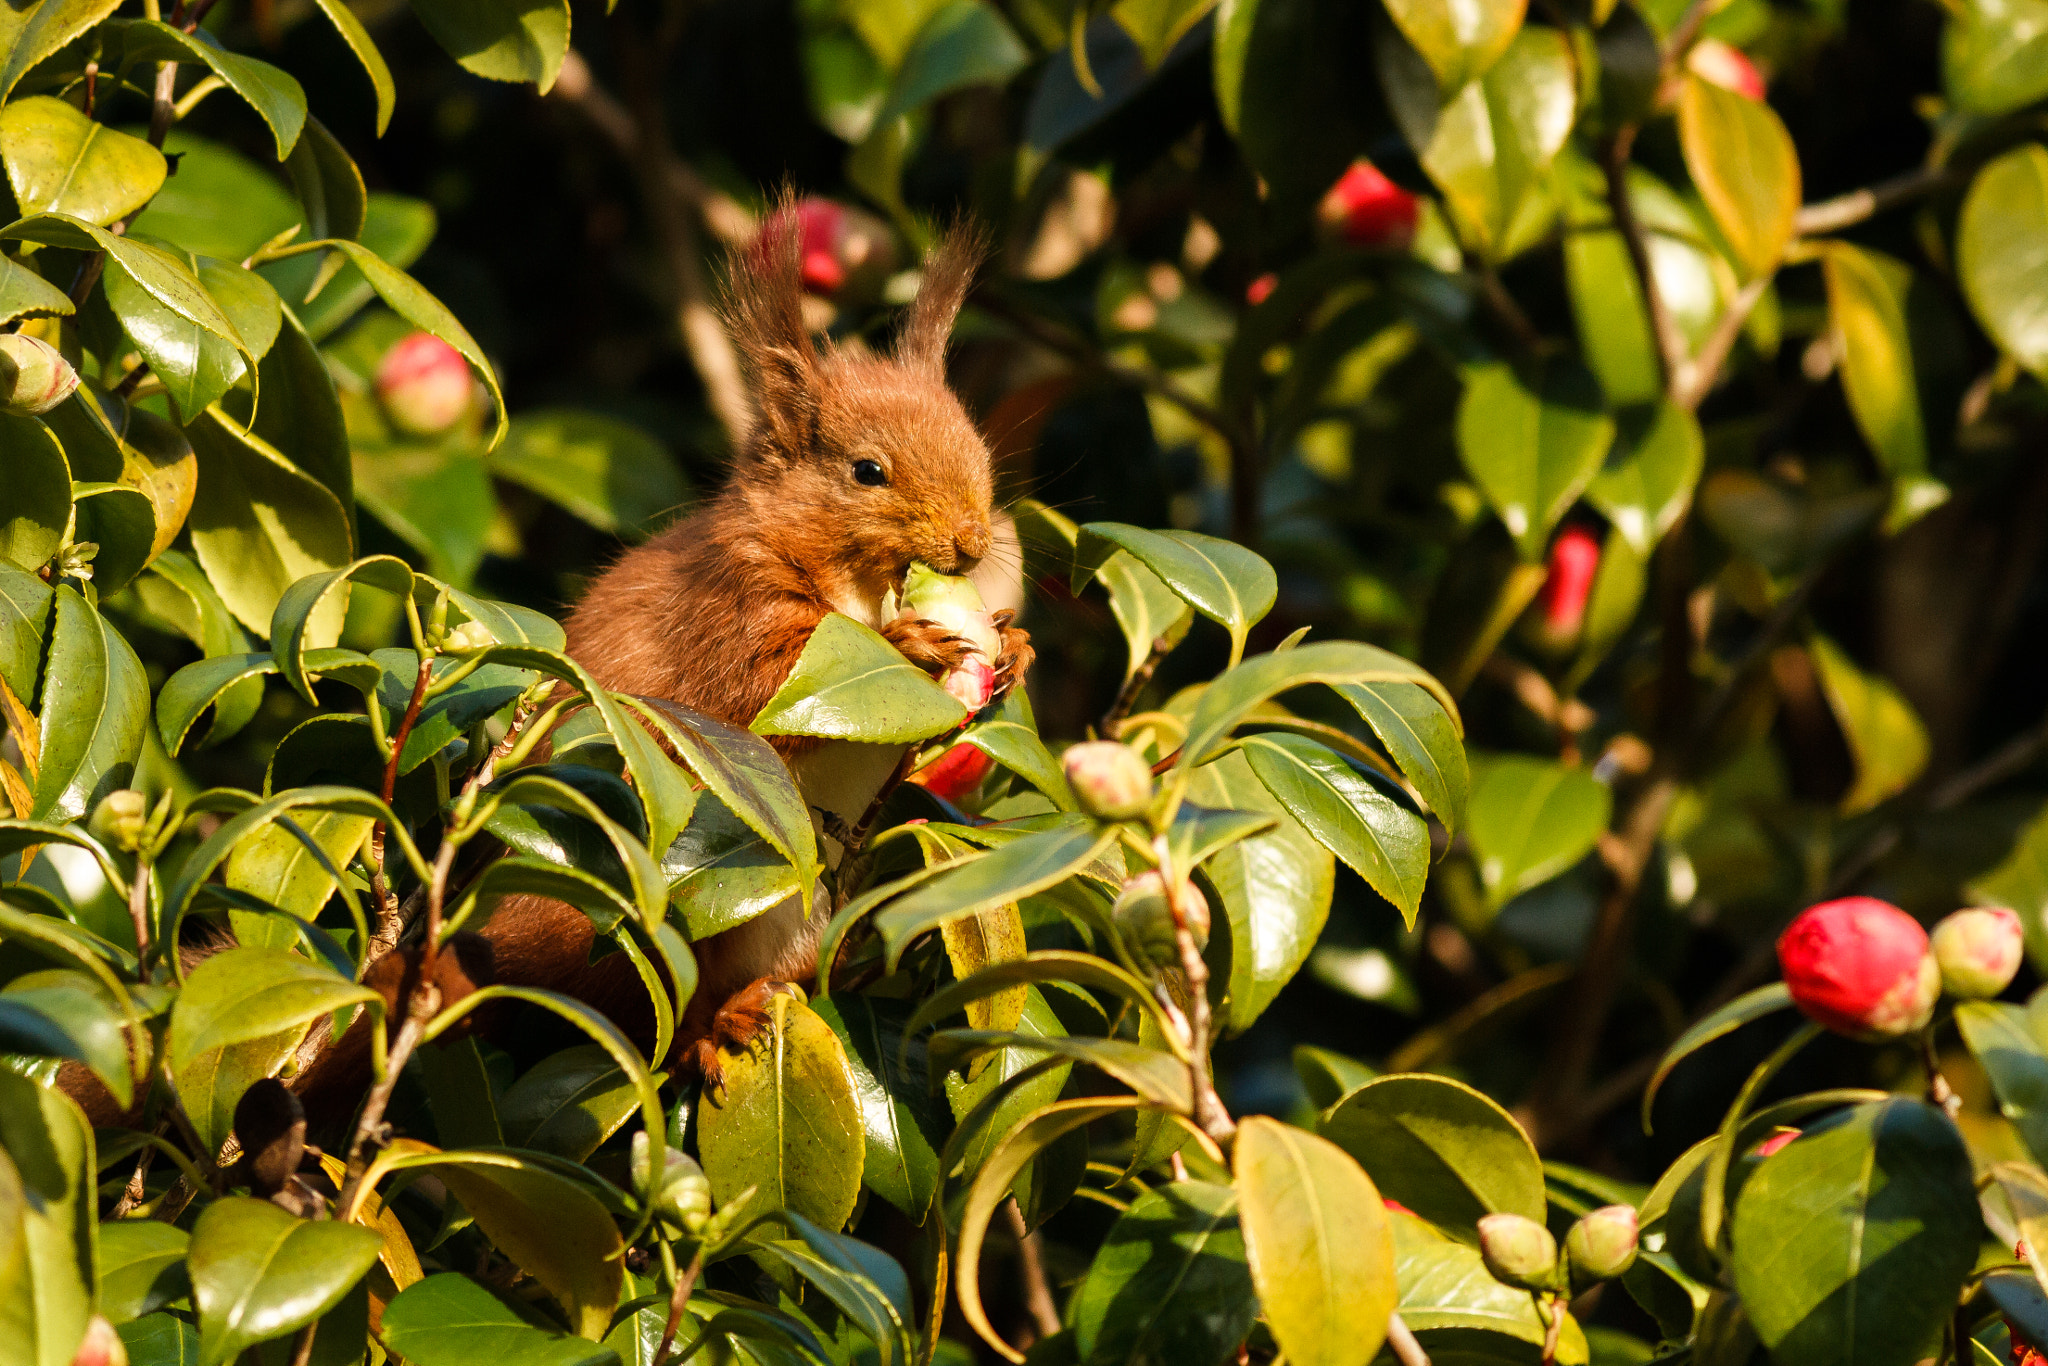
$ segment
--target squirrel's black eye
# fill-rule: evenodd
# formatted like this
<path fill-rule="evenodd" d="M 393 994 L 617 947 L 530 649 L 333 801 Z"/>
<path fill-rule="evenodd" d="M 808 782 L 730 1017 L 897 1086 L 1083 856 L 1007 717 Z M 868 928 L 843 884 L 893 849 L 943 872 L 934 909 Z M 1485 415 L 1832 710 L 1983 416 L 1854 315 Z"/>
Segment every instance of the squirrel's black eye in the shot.
<path fill-rule="evenodd" d="M 886 473 L 881 465 L 873 460 L 863 459 L 855 462 L 853 466 L 854 477 L 858 483 L 868 486 L 880 486 L 887 483 Z"/>

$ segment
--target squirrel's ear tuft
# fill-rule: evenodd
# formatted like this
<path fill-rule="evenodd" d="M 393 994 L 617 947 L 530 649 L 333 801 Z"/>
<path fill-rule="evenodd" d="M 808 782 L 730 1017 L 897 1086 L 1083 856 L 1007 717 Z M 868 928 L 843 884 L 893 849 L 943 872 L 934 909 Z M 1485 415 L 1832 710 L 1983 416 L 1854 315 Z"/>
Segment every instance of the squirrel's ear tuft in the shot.
<path fill-rule="evenodd" d="M 818 358 L 803 320 L 801 286 L 801 232 L 792 189 L 785 188 L 778 196 L 753 245 L 732 255 L 723 312 L 732 338 L 751 377 L 758 415 L 756 448 L 763 454 L 798 454 L 808 447 L 817 412 Z"/>
<path fill-rule="evenodd" d="M 895 348 L 896 359 L 902 364 L 943 374 L 946 342 L 986 249 L 980 229 L 964 218 L 949 228 L 925 261 L 922 284 L 909 310 Z"/>

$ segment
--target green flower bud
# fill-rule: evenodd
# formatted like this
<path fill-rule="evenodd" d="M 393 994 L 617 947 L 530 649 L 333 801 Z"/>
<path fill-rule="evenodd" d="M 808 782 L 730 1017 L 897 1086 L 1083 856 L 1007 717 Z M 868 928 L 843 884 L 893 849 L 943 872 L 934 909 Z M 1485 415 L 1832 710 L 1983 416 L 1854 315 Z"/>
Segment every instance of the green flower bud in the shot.
<path fill-rule="evenodd" d="M 1062 757 L 1065 774 L 1082 808 L 1104 820 L 1131 820 L 1143 815 L 1151 801 L 1154 781 L 1149 766 L 1136 750 L 1112 740 L 1079 743 L 1069 748 Z"/>
<path fill-rule="evenodd" d="M 2016 975 L 2024 956 L 2024 935 L 2019 917 L 2013 910 L 2002 907 L 1969 907 L 1950 914 L 1934 927 L 1929 940 L 1946 991 L 1960 999 L 1989 999 L 1998 996 Z"/>
<path fill-rule="evenodd" d="M 118 789 L 110 793 L 97 804 L 88 821 L 88 831 L 103 843 L 126 853 L 133 853 L 143 842 L 148 822 L 148 803 L 143 793 L 132 789 Z"/>
<path fill-rule="evenodd" d="M 1620 1276 L 1634 1263 L 1638 1244 L 1638 1216 L 1634 1206 L 1610 1205 L 1593 1210 L 1572 1226 L 1567 1235 L 1565 1247 L 1574 1288 L 1581 1288 Z"/>
<path fill-rule="evenodd" d="M 1176 928 L 1168 900 L 1165 880 L 1158 870 L 1148 870 L 1126 880 L 1113 907 L 1113 915 L 1121 931 L 1144 956 L 1162 966 L 1177 966 L 1180 960 Z M 1210 908 L 1203 894 L 1190 881 L 1181 883 L 1180 908 L 1198 948 L 1206 948 L 1211 928 Z"/>
<path fill-rule="evenodd" d="M 480 622 L 471 620 L 447 631 L 442 648 L 448 653 L 465 654 L 488 648 L 497 643 L 492 632 Z"/>
<path fill-rule="evenodd" d="M 19 415 L 38 415 L 50 411 L 73 393 L 80 381 L 77 373 L 56 348 L 37 338 L 17 333 L 0 334 L 0 409 Z"/>
<path fill-rule="evenodd" d="M 700 1235 L 712 1215 L 712 1198 L 708 1180 L 697 1163 L 685 1154 L 664 1145 L 662 1150 L 663 1170 L 657 1185 L 654 1207 L 656 1217 L 671 1234 Z M 644 1131 L 633 1135 L 631 1161 L 635 1185 L 644 1185 L 648 1175 L 650 1146 Z"/>
<path fill-rule="evenodd" d="M 1477 1222 L 1482 1257 L 1489 1272 L 1504 1284 L 1533 1291 L 1555 1290 L 1558 1277 L 1558 1250 L 1555 1238 L 1544 1225 L 1519 1214 L 1497 1213 L 1485 1216 Z"/>

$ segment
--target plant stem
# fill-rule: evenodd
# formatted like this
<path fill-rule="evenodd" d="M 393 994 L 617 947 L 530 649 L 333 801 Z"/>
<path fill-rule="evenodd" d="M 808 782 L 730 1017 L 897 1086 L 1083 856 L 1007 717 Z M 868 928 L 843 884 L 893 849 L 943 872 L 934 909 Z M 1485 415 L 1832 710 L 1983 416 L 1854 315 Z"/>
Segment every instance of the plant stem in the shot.
<path fill-rule="evenodd" d="M 1802 207 L 1795 218 L 1795 232 L 1801 237 L 1836 231 L 1858 224 L 1878 214 L 1926 195 L 1960 185 L 1968 179 L 1968 171 L 1952 166 L 1924 166 L 1864 188 Z"/>
<path fill-rule="evenodd" d="M 154 86 L 151 119 L 147 138 L 152 146 L 161 149 L 168 131 L 176 116 L 174 94 L 178 62 L 166 61 L 159 65 Z"/>
<path fill-rule="evenodd" d="M 1098 724 L 1098 732 L 1109 739 L 1119 739 L 1124 721 L 1142 690 L 1149 684 L 1160 664 L 1174 647 L 1164 635 L 1154 640 L 1146 657 L 1131 674 Z"/>
<path fill-rule="evenodd" d="M 1640 286 L 1658 357 L 1660 375 L 1669 390 L 1675 385 L 1686 358 L 1686 344 L 1662 297 L 1653 270 L 1644 229 L 1637 218 L 1627 186 L 1626 174 L 1636 130 L 1633 124 L 1622 127 L 1604 149 L 1601 160 L 1614 227 L 1621 235 Z M 1695 2 L 1694 10 L 1704 9 L 1702 4 Z"/>
<path fill-rule="evenodd" d="M 303 1326 L 296 1339 L 290 1366 L 307 1366 L 310 1361 L 319 1322 L 317 1318 Z"/>
<path fill-rule="evenodd" d="M 1181 967 L 1189 989 L 1189 1002 L 1186 1014 L 1189 1076 L 1195 1121 L 1219 1146 L 1231 1142 L 1237 1127 L 1215 1091 L 1209 1060 L 1212 1021 L 1208 993 L 1209 972 L 1188 922 L 1183 903 L 1185 884 L 1173 866 L 1172 851 L 1165 833 L 1154 835 L 1151 853 L 1167 890 L 1167 903 L 1173 920 Z"/>
<path fill-rule="evenodd" d="M 1560 1339 L 1563 1316 L 1563 1304 L 1560 1297 L 1552 1295 L 1537 1296 L 1539 1315 L 1545 1322 L 1545 1336 L 1541 1351 L 1541 1366 L 1551 1366 L 1555 1359 Z"/>
<path fill-rule="evenodd" d="M 151 942 L 149 906 L 153 867 L 151 860 L 138 851 L 129 890 L 128 907 L 135 933 L 138 964 L 145 962 L 150 954 Z"/>
<path fill-rule="evenodd" d="M 403 919 L 389 884 L 385 866 L 385 825 L 380 819 L 372 826 L 368 842 L 372 889 L 378 903 L 377 931 L 371 944 L 366 946 L 363 967 L 367 967 L 395 949 L 403 928 Z M 380 796 L 387 808 L 393 802 L 401 755 L 423 707 L 432 677 L 433 654 L 422 653 L 419 670 L 405 711 L 396 730 L 389 739 L 389 749 L 380 787 Z M 373 696 L 366 704 L 373 709 L 380 705 Z"/>
<path fill-rule="evenodd" d="M 1387 1344 L 1402 1366 L 1430 1366 L 1430 1359 L 1415 1336 L 1397 1311 L 1390 1317 L 1387 1334 Z"/>
<path fill-rule="evenodd" d="M 673 1252 L 666 1242 L 661 1247 L 664 1262 L 673 1282 L 669 1311 L 662 1336 L 652 1357 L 651 1366 L 665 1366 L 673 1346 L 680 1322 L 695 1282 L 701 1270 L 701 1250 L 693 1256 L 687 1267 L 678 1275 L 675 1270 Z"/>
<path fill-rule="evenodd" d="M 1711 390 L 1748 317 L 1768 286 L 1772 277 L 1766 274 L 1746 284 L 1730 303 L 1696 357 L 1682 365 L 1673 383 L 1673 400 L 1688 411 L 1695 411 Z"/>
<path fill-rule="evenodd" d="M 1020 1209 L 1013 1196 L 1003 1205 L 1005 1220 L 1017 1244 L 1019 1275 L 1026 1303 L 1040 1338 L 1049 1338 L 1062 1330 L 1063 1326 L 1046 1278 L 1038 1234 L 1027 1229 Z"/>

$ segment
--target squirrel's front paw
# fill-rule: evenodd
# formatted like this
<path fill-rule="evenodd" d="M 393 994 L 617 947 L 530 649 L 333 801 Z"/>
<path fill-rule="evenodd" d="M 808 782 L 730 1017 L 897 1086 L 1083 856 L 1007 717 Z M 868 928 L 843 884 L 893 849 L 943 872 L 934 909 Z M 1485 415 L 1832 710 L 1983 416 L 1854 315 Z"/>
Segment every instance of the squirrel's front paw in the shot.
<path fill-rule="evenodd" d="M 913 664 L 937 677 L 942 677 L 959 666 L 975 652 L 975 645 L 938 622 L 905 613 L 885 624 L 880 633 Z"/>
<path fill-rule="evenodd" d="M 1022 683 L 1035 658 L 1035 650 L 1030 643 L 1030 632 L 1010 624 L 1015 615 L 1013 611 L 1005 610 L 994 614 L 992 619 L 1000 634 L 1000 652 L 995 664 L 995 695 L 1000 697 Z"/>

